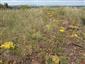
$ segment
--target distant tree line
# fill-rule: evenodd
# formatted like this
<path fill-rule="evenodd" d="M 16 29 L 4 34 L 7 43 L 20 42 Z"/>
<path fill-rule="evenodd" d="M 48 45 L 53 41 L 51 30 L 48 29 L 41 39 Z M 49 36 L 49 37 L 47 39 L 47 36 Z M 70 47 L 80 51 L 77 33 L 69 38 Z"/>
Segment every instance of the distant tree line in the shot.
<path fill-rule="evenodd" d="M 25 5 L 13 6 L 9 6 L 8 3 L 7 3 L 2 4 L 4 5 L 0 4 L 0 9 L 26 9 L 31 8 L 31 6 Z"/>
<path fill-rule="evenodd" d="M 5 5 L 0 4 L 0 8 L 4 9 L 9 8 L 11 7 L 7 5 L 9 4 L 5 3 L 3 4 Z"/>

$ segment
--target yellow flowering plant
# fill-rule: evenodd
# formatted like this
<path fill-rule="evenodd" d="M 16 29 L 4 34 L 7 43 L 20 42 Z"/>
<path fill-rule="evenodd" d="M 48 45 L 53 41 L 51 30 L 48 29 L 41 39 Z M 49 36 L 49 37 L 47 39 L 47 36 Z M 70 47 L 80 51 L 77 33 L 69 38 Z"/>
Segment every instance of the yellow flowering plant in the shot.
<path fill-rule="evenodd" d="M 59 64 L 60 62 L 60 58 L 56 55 L 51 55 L 47 56 L 46 54 L 46 64 Z"/>
<path fill-rule="evenodd" d="M 57 55 L 52 55 L 51 57 L 53 62 L 55 63 L 53 64 L 59 64 L 60 60 L 58 56 Z"/>
<path fill-rule="evenodd" d="M 65 28 L 63 27 L 61 27 L 59 31 L 63 33 L 64 31 L 65 33 Z"/>
<path fill-rule="evenodd" d="M 7 49 L 12 49 L 10 48 L 14 49 L 15 47 L 14 43 L 10 41 L 8 42 L 6 42 L 1 45 L 0 48 Z"/>

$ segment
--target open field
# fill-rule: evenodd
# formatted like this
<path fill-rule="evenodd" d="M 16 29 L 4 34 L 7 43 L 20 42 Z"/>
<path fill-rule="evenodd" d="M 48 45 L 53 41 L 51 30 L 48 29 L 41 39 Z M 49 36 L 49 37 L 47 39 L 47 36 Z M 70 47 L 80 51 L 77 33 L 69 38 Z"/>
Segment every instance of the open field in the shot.
<path fill-rule="evenodd" d="M 0 64 L 85 64 L 85 8 L 67 7 L 62 7 L 58 8 L 38 8 L 24 9 L 20 9 L 14 10 L 16 9 L 10 9 L 0 10 Z M 11 42 L 10 43 L 9 45 L 7 42 Z"/>

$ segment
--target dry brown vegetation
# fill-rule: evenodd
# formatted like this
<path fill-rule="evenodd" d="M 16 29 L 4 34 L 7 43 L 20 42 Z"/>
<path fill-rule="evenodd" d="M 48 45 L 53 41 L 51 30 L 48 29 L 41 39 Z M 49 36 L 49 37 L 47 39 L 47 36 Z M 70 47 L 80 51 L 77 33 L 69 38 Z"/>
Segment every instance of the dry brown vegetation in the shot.
<path fill-rule="evenodd" d="M 81 7 L 79 8 L 73 7 L 62 7 L 58 8 L 37 8 L 14 10 L 15 9 L 9 10 L 11 9 L 0 10 L 0 46 L 5 42 L 12 41 L 15 46 L 14 50 L 13 48 L 9 49 L 0 48 L 0 64 L 60 64 L 85 64 L 85 8 Z M 58 59 L 56 59 L 56 62 L 59 58 L 59 63 L 56 63 L 52 61 L 52 57 L 50 56 L 54 56 L 57 57 L 58 55 Z"/>

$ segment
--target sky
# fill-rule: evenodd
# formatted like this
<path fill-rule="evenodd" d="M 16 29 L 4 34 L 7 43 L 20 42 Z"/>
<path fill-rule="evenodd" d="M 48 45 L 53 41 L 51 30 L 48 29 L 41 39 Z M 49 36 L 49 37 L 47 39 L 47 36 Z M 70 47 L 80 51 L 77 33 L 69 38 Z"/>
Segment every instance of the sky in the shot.
<path fill-rule="evenodd" d="M 49 6 L 53 5 L 51 6 L 56 5 L 66 5 L 79 6 L 85 6 L 85 0 L 0 0 L 0 3 L 4 4 L 2 3 L 8 3 L 10 5 L 51 5 Z"/>

